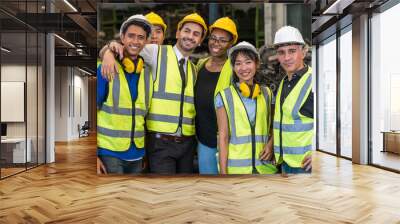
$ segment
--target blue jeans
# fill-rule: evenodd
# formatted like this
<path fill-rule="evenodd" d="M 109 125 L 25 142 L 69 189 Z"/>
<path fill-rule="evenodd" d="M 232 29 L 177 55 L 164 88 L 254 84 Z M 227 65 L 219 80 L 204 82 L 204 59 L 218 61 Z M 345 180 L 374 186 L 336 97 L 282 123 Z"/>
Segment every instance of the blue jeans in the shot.
<path fill-rule="evenodd" d="M 142 164 L 143 160 L 142 159 L 133 161 L 127 161 L 119 159 L 115 157 L 109 156 L 99 156 L 103 163 L 106 169 L 108 174 L 140 174 L 142 171 Z"/>
<path fill-rule="evenodd" d="M 205 145 L 200 142 L 198 142 L 197 153 L 198 151 L 198 157 L 199 173 L 202 174 L 218 174 L 218 169 L 217 164 L 218 162 L 216 157 L 217 149 L 218 148 L 211 148 Z"/>
<path fill-rule="evenodd" d="M 300 167 L 301 168 L 294 167 L 290 167 L 284 160 L 283 163 L 281 165 L 282 173 L 293 174 L 311 174 L 312 169 L 311 169 L 307 171 L 304 169 Z"/>

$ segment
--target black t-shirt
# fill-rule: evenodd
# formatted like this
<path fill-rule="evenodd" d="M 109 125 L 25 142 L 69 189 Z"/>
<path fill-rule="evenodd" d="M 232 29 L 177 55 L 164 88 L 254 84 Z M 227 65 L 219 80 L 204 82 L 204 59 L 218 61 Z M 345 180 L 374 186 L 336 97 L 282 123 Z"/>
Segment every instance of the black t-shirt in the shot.
<path fill-rule="evenodd" d="M 284 79 L 281 97 L 281 102 L 283 103 L 286 98 L 289 94 L 293 88 L 304 74 L 307 72 L 308 68 L 307 64 L 305 67 L 294 74 L 293 75 L 291 80 L 289 81 L 287 75 Z M 314 105 L 313 92 L 310 92 L 310 93 L 307 98 L 303 105 L 300 109 L 300 113 L 305 116 L 311 118 L 313 118 L 314 112 Z"/>
<path fill-rule="evenodd" d="M 195 122 L 196 132 L 197 137 L 200 142 L 205 145 L 213 148 L 217 147 L 217 122 L 215 109 L 214 104 L 214 95 L 215 89 L 221 72 L 211 72 L 206 69 L 204 65 L 199 71 L 195 87 L 194 98 L 195 102 L 196 114 Z"/>

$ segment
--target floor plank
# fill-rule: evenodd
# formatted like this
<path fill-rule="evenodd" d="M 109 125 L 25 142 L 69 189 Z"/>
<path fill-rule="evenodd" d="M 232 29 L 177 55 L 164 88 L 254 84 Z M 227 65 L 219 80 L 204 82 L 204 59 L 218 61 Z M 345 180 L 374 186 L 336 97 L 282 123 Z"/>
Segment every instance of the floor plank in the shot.
<path fill-rule="evenodd" d="M 56 145 L 56 163 L 36 168 L 0 181 L 0 223 L 272 223 L 400 223 L 400 175 L 369 166 L 355 165 L 349 161 L 318 152 L 314 154 L 313 175 L 297 175 L 286 178 L 279 176 L 244 176 L 224 177 L 194 176 L 174 177 L 146 176 L 97 176 L 95 172 L 95 162 L 96 138 L 90 137 L 77 141 Z"/>

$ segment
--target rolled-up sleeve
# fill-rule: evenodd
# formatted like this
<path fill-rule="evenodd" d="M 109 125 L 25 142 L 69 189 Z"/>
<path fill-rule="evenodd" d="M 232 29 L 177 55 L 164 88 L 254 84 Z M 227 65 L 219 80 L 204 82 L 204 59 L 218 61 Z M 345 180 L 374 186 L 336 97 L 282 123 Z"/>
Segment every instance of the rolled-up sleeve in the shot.
<path fill-rule="evenodd" d="M 156 74 L 157 64 L 158 59 L 158 55 L 159 45 L 153 44 L 146 44 L 145 46 L 140 53 L 140 56 L 142 56 L 146 64 L 150 66 L 153 74 Z"/>
<path fill-rule="evenodd" d="M 222 98 L 219 92 L 215 97 L 215 102 L 214 100 L 215 104 L 215 108 L 216 110 L 224 106 Z"/>

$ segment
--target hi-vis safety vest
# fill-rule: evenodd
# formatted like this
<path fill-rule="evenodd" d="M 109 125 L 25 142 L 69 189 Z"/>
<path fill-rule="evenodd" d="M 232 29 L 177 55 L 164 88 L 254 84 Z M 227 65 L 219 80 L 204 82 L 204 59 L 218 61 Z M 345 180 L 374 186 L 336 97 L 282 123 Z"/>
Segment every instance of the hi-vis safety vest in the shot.
<path fill-rule="evenodd" d="M 132 101 L 128 83 L 121 65 L 117 62 L 119 73 L 109 83 L 108 95 L 106 100 L 97 112 L 97 146 L 103 148 L 113 151 L 120 152 L 130 149 L 129 148 L 132 141 L 138 149 L 144 148 L 144 116 L 148 107 L 145 104 L 139 105 Z M 143 98 L 142 102 L 145 102 L 146 95 L 149 91 L 149 84 L 145 84 L 146 79 L 148 83 L 150 75 L 150 69 L 145 65 L 139 77 L 137 99 Z M 97 66 L 102 65 L 98 62 Z"/>
<path fill-rule="evenodd" d="M 219 76 L 218 80 L 214 93 L 214 98 L 217 94 L 217 93 L 226 88 L 229 87 L 232 83 L 233 78 L 232 77 L 232 70 L 233 72 L 229 59 L 227 59 L 223 66 Z M 209 57 L 205 58 L 198 61 L 197 66 L 197 71 L 201 71 L 200 70 L 206 63 L 209 59 Z"/>
<path fill-rule="evenodd" d="M 164 133 L 175 133 L 178 129 L 179 125 L 181 125 L 182 134 L 186 136 L 191 136 L 195 135 L 195 131 L 194 120 L 195 116 L 194 99 L 194 87 L 196 79 L 196 70 L 190 59 L 187 64 L 185 83 L 182 83 L 179 67 L 176 55 L 171 45 L 163 45 L 159 48 L 157 69 L 157 73 L 153 82 L 152 96 L 151 96 L 149 112 L 146 118 L 147 129 L 150 131 Z"/>
<path fill-rule="evenodd" d="M 254 173 L 265 174 L 272 174 L 277 172 L 277 168 L 268 161 L 261 161 L 259 157 L 260 153 L 263 149 L 264 145 L 268 142 L 268 134 L 270 126 L 270 121 L 269 117 L 271 112 L 270 106 L 272 97 L 271 91 L 265 87 L 261 87 L 261 94 L 256 97 L 256 116 L 254 126 L 250 122 L 245 107 L 239 95 L 237 88 L 232 85 L 220 92 L 228 118 L 229 124 L 229 133 L 230 133 L 228 150 L 227 173 L 230 174 L 250 174 Z"/>
<path fill-rule="evenodd" d="M 303 75 L 282 104 L 281 99 L 283 84 L 283 79 L 279 87 L 276 99 L 274 121 L 273 125 L 274 135 L 274 152 L 276 161 L 280 162 L 284 161 L 291 167 L 299 168 L 304 158 L 312 153 L 313 123 L 313 119 L 305 116 L 300 113 L 300 109 L 306 100 L 312 89 L 312 70 L 310 66 L 307 72 Z"/>

